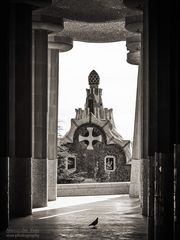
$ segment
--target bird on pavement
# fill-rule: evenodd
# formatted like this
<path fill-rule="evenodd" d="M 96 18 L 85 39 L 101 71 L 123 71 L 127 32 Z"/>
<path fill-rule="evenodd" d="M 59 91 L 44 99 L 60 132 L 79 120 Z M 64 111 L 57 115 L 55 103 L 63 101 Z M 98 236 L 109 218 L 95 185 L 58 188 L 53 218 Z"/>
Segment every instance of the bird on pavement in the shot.
<path fill-rule="evenodd" d="M 96 226 L 98 223 L 98 217 L 90 224 L 89 225 L 89 226 L 93 226 L 93 228 L 96 228 Z"/>

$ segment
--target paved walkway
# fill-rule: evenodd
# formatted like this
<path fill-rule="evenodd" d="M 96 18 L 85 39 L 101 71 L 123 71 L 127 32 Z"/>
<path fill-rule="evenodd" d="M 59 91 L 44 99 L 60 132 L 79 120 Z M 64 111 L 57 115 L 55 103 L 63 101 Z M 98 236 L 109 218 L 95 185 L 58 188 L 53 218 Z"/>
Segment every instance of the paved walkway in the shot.
<path fill-rule="evenodd" d="M 102 240 L 130 240 L 147 240 L 146 235 L 147 229 L 146 218 L 142 217 L 138 199 L 129 197 L 128 195 L 107 195 L 109 196 L 77 197 L 61 197 L 55 202 L 50 202 L 47 208 L 33 209 L 33 215 L 28 217 L 15 219 L 10 222 L 10 226 L 6 234 L 6 237 L 0 239 L 31 239 L 54 240 Z M 98 217 L 100 219 L 96 229 L 88 226 L 91 222 Z"/>

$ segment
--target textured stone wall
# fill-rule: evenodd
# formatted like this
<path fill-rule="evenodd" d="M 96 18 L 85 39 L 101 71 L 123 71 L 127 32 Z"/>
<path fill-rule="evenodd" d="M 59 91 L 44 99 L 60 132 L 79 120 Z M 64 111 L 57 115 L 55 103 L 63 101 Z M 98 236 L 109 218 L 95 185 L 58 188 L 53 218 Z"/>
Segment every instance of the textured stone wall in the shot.
<path fill-rule="evenodd" d="M 130 173 L 131 165 L 127 165 L 125 155 L 123 150 L 121 146 L 114 144 L 106 145 L 106 136 L 103 130 L 97 126 L 90 124 L 89 126 L 93 127 L 93 137 L 101 135 L 102 137 L 102 142 L 94 141 L 93 144 L 93 150 L 87 150 L 88 141 L 79 142 L 79 135 L 83 136 L 87 136 L 87 129 L 87 125 L 79 127 L 76 131 L 74 135 L 74 142 L 67 145 L 70 150 L 71 151 L 76 154 L 76 172 L 86 172 L 86 178 L 90 178 L 97 182 L 121 182 L 119 181 L 125 182 L 130 181 Z M 115 171 L 109 172 L 105 170 L 105 156 L 115 156 Z M 97 161 L 98 163 L 98 169 L 97 166 Z"/>
<path fill-rule="evenodd" d="M 82 142 L 83 143 L 76 144 L 72 144 L 69 146 L 72 151 L 76 153 L 77 153 L 76 162 L 76 170 L 77 172 L 81 171 L 83 172 L 87 172 L 87 178 L 94 178 L 95 176 L 95 169 L 97 161 L 98 161 L 98 168 L 96 176 L 96 181 L 101 182 L 105 182 L 107 181 L 112 182 L 125 181 L 130 181 L 130 165 L 126 165 L 124 152 L 122 150 L 119 145 L 107 145 L 103 143 L 96 143 L 94 146 L 94 150 L 87 150 L 87 146 Z M 116 167 L 115 171 L 111 172 L 110 171 L 109 177 L 105 169 L 104 164 L 104 160 L 107 155 L 114 156 L 116 164 L 115 162 Z"/>

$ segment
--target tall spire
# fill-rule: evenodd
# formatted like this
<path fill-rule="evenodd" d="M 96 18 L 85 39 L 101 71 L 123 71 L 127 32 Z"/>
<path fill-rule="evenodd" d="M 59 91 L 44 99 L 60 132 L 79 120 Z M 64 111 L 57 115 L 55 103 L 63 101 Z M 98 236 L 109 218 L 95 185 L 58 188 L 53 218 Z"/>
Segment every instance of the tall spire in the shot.
<path fill-rule="evenodd" d="M 89 75 L 88 78 L 89 83 L 90 87 L 90 89 L 87 89 L 87 94 L 85 108 L 89 109 L 90 112 L 94 114 L 97 112 L 99 112 L 102 107 L 102 101 L 101 97 L 102 93 L 102 89 L 99 89 L 99 86 L 100 78 L 98 74 L 95 70 L 92 70 Z M 95 114 L 98 115 L 98 114 L 99 113 Z"/>
<path fill-rule="evenodd" d="M 113 110 L 111 109 L 105 108 L 103 107 L 102 96 L 102 90 L 103 89 L 99 88 L 100 78 L 98 74 L 95 70 L 92 70 L 89 75 L 88 77 L 88 81 L 90 86 L 87 90 L 86 88 L 86 100 L 84 108 L 84 111 L 82 108 L 76 109 L 76 119 L 80 120 L 81 119 L 86 118 L 90 116 L 90 114 L 92 114 L 99 120 L 109 120 L 114 128 L 115 128 L 115 126 L 113 116 Z"/>
<path fill-rule="evenodd" d="M 98 74 L 95 70 L 92 70 L 89 75 L 88 78 L 90 87 L 98 87 L 100 80 L 100 78 Z"/>

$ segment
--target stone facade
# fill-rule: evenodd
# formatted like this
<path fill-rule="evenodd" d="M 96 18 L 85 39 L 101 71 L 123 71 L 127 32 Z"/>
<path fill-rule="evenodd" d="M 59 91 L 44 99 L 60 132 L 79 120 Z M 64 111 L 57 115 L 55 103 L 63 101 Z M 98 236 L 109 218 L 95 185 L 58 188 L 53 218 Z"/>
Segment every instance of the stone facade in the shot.
<path fill-rule="evenodd" d="M 67 158 L 66 170 L 70 172 L 80 173 L 81 172 L 85 173 L 85 181 L 102 182 L 107 182 L 130 181 L 130 176 L 131 144 L 129 140 L 123 140 L 122 136 L 116 131 L 115 124 L 113 118 L 113 109 L 108 109 L 103 107 L 102 98 L 102 89 L 98 88 L 99 82 L 99 76 L 96 71 L 93 70 L 89 75 L 89 82 L 90 88 L 86 90 L 87 94 L 85 106 L 84 110 L 80 108 L 76 110 L 76 117 L 71 120 L 71 127 L 70 129 L 61 140 L 62 144 L 68 147 L 69 151 L 74 154 L 74 158 L 71 154 Z"/>

